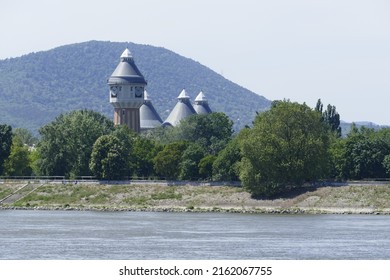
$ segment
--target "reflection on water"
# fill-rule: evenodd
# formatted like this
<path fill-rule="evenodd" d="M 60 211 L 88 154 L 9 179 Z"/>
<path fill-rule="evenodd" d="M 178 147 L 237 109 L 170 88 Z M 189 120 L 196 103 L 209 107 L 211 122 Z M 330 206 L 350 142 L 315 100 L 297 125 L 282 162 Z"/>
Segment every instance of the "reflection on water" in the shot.
<path fill-rule="evenodd" d="M 5 210 L 0 212 L 0 259 L 390 259 L 390 216 L 349 215 L 274 215 L 207 213 L 159 213 L 137 212 L 91 212 L 55 211 L 17 211 Z"/>

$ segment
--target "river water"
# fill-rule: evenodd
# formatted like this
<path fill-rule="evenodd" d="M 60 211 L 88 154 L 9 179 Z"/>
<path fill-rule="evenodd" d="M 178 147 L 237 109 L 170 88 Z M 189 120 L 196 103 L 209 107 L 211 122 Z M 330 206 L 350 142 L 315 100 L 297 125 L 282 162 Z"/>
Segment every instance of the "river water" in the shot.
<path fill-rule="evenodd" d="M 354 215 L 273 215 L 251 214 L 201 213 L 174 213 L 128 212 L 32 211 L 2 210 L 0 214 L 0 259 L 7 259 L 11 260 L 52 259 L 64 260 L 69 259 L 110 259 L 114 260 L 127 259 L 288 259 L 323 259 L 327 260 L 354 259 L 390 259 L 390 216 Z"/>

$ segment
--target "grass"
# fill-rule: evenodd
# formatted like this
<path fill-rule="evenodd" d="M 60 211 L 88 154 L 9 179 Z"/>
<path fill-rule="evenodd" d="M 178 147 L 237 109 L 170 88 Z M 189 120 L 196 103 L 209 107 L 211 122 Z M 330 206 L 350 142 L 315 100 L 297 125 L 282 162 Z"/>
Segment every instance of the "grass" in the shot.
<path fill-rule="evenodd" d="M 166 208 L 178 208 L 191 210 L 206 208 L 215 210 L 228 209 L 262 209 L 272 207 L 283 209 L 316 208 L 358 208 L 381 209 L 390 209 L 390 185 L 368 186 L 323 187 L 300 192 L 271 200 L 260 200 L 252 199 L 249 194 L 242 188 L 222 186 L 174 186 L 152 185 L 68 185 L 54 184 L 41 186 L 37 190 L 17 202 L 12 206 L 29 207 L 41 206 L 46 207 L 75 207 L 80 208 L 91 207 L 102 209 L 125 208 L 153 208 L 157 207 Z M 10 186 L 0 185 L 0 195 L 4 196 L 18 188 Z"/>
<path fill-rule="evenodd" d="M 177 200 L 181 200 L 183 196 L 181 193 L 176 192 L 176 187 L 171 187 L 166 190 L 162 192 L 155 193 L 151 195 L 151 199 L 156 200 L 170 199 Z"/>
<path fill-rule="evenodd" d="M 148 206 L 149 204 L 149 198 L 144 196 L 140 196 L 142 197 L 130 197 L 123 200 L 124 203 L 133 206 Z"/>
<path fill-rule="evenodd" d="M 320 194 L 320 198 L 314 206 L 347 207 L 358 207 L 381 208 L 386 208 L 390 207 L 390 185 L 379 185 L 377 186 L 352 186 L 337 188 L 329 188 L 325 194 Z"/>
<path fill-rule="evenodd" d="M 12 194 L 24 185 L 25 184 L 17 184 L 1 183 L 0 186 L 0 200 L 1 200 Z"/>
<path fill-rule="evenodd" d="M 6 189 L 1 189 L 0 192 L 0 200 L 1 200 L 13 193 L 13 190 L 8 188 L 4 188 Z"/>
<path fill-rule="evenodd" d="M 26 196 L 14 204 L 16 206 L 34 205 L 36 206 L 59 205 L 71 205 L 79 203 L 83 201 L 94 204 L 95 203 L 102 203 L 107 201 L 107 194 L 100 193 L 99 189 L 88 186 L 72 185 L 43 185 L 34 192 Z"/>

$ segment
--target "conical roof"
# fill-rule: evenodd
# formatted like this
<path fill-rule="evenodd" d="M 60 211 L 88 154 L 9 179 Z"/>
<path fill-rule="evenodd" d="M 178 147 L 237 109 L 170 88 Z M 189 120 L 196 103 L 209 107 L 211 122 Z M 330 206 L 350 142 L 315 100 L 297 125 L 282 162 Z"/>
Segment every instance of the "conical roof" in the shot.
<path fill-rule="evenodd" d="M 193 106 L 197 114 L 205 114 L 212 113 L 212 111 L 208 104 L 208 101 L 205 96 L 203 92 L 204 91 L 200 91 L 195 100 L 194 106 Z"/>
<path fill-rule="evenodd" d="M 195 97 L 195 102 L 200 102 L 204 101 L 207 102 L 207 100 L 205 94 L 204 95 L 203 91 L 200 91 L 196 98 Z"/>
<path fill-rule="evenodd" d="M 190 98 L 187 94 L 185 90 L 186 89 L 183 89 L 177 98 L 180 99 L 189 99 Z"/>
<path fill-rule="evenodd" d="M 123 84 L 130 83 L 147 84 L 145 79 L 135 64 L 134 60 L 128 48 L 127 47 L 120 57 L 120 61 L 116 68 L 108 80 L 108 84 Z"/>
<path fill-rule="evenodd" d="M 127 48 L 126 48 L 120 57 L 121 58 L 126 58 L 124 59 L 132 58 L 132 55 L 129 49 Z"/>
<path fill-rule="evenodd" d="M 180 93 L 178 97 L 178 101 L 173 109 L 170 113 L 168 117 L 163 124 L 164 125 L 169 125 L 174 126 L 178 125 L 180 121 L 186 118 L 191 115 L 196 114 L 196 112 L 192 105 L 190 101 L 190 97 L 189 97 L 186 92 L 184 88 L 181 93 Z"/>
<path fill-rule="evenodd" d="M 154 107 L 148 94 L 145 89 L 144 94 L 144 102 L 142 106 L 140 108 L 140 125 L 141 129 L 149 129 L 161 126 L 162 122 L 162 120 L 157 112 Z"/>

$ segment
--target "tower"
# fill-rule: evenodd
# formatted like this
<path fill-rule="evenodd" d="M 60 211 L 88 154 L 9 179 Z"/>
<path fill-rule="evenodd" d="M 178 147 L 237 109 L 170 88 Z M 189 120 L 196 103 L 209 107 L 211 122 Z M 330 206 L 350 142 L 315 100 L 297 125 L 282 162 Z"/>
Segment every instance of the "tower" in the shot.
<path fill-rule="evenodd" d="M 116 68 L 108 80 L 108 84 L 110 88 L 109 95 L 110 93 L 109 99 L 114 108 L 114 124 L 117 125 L 125 124 L 131 129 L 138 133 L 140 132 L 140 108 L 144 101 L 144 90 L 147 83 L 145 79 L 135 64 L 134 60 L 129 50 L 126 48 L 120 57 L 120 61 Z"/>
<path fill-rule="evenodd" d="M 190 97 L 189 97 L 186 92 L 184 88 L 181 93 L 180 93 L 178 97 L 178 101 L 173 109 L 163 124 L 163 126 L 167 126 L 168 125 L 173 126 L 177 126 L 180 122 L 183 118 L 184 119 L 193 114 L 196 114 L 196 112 L 192 105 L 190 101 Z"/>
<path fill-rule="evenodd" d="M 208 103 L 208 101 L 205 96 L 203 92 L 204 91 L 200 91 L 195 100 L 195 102 L 193 106 L 197 114 L 205 114 L 212 113 L 212 111 L 209 106 Z"/>

